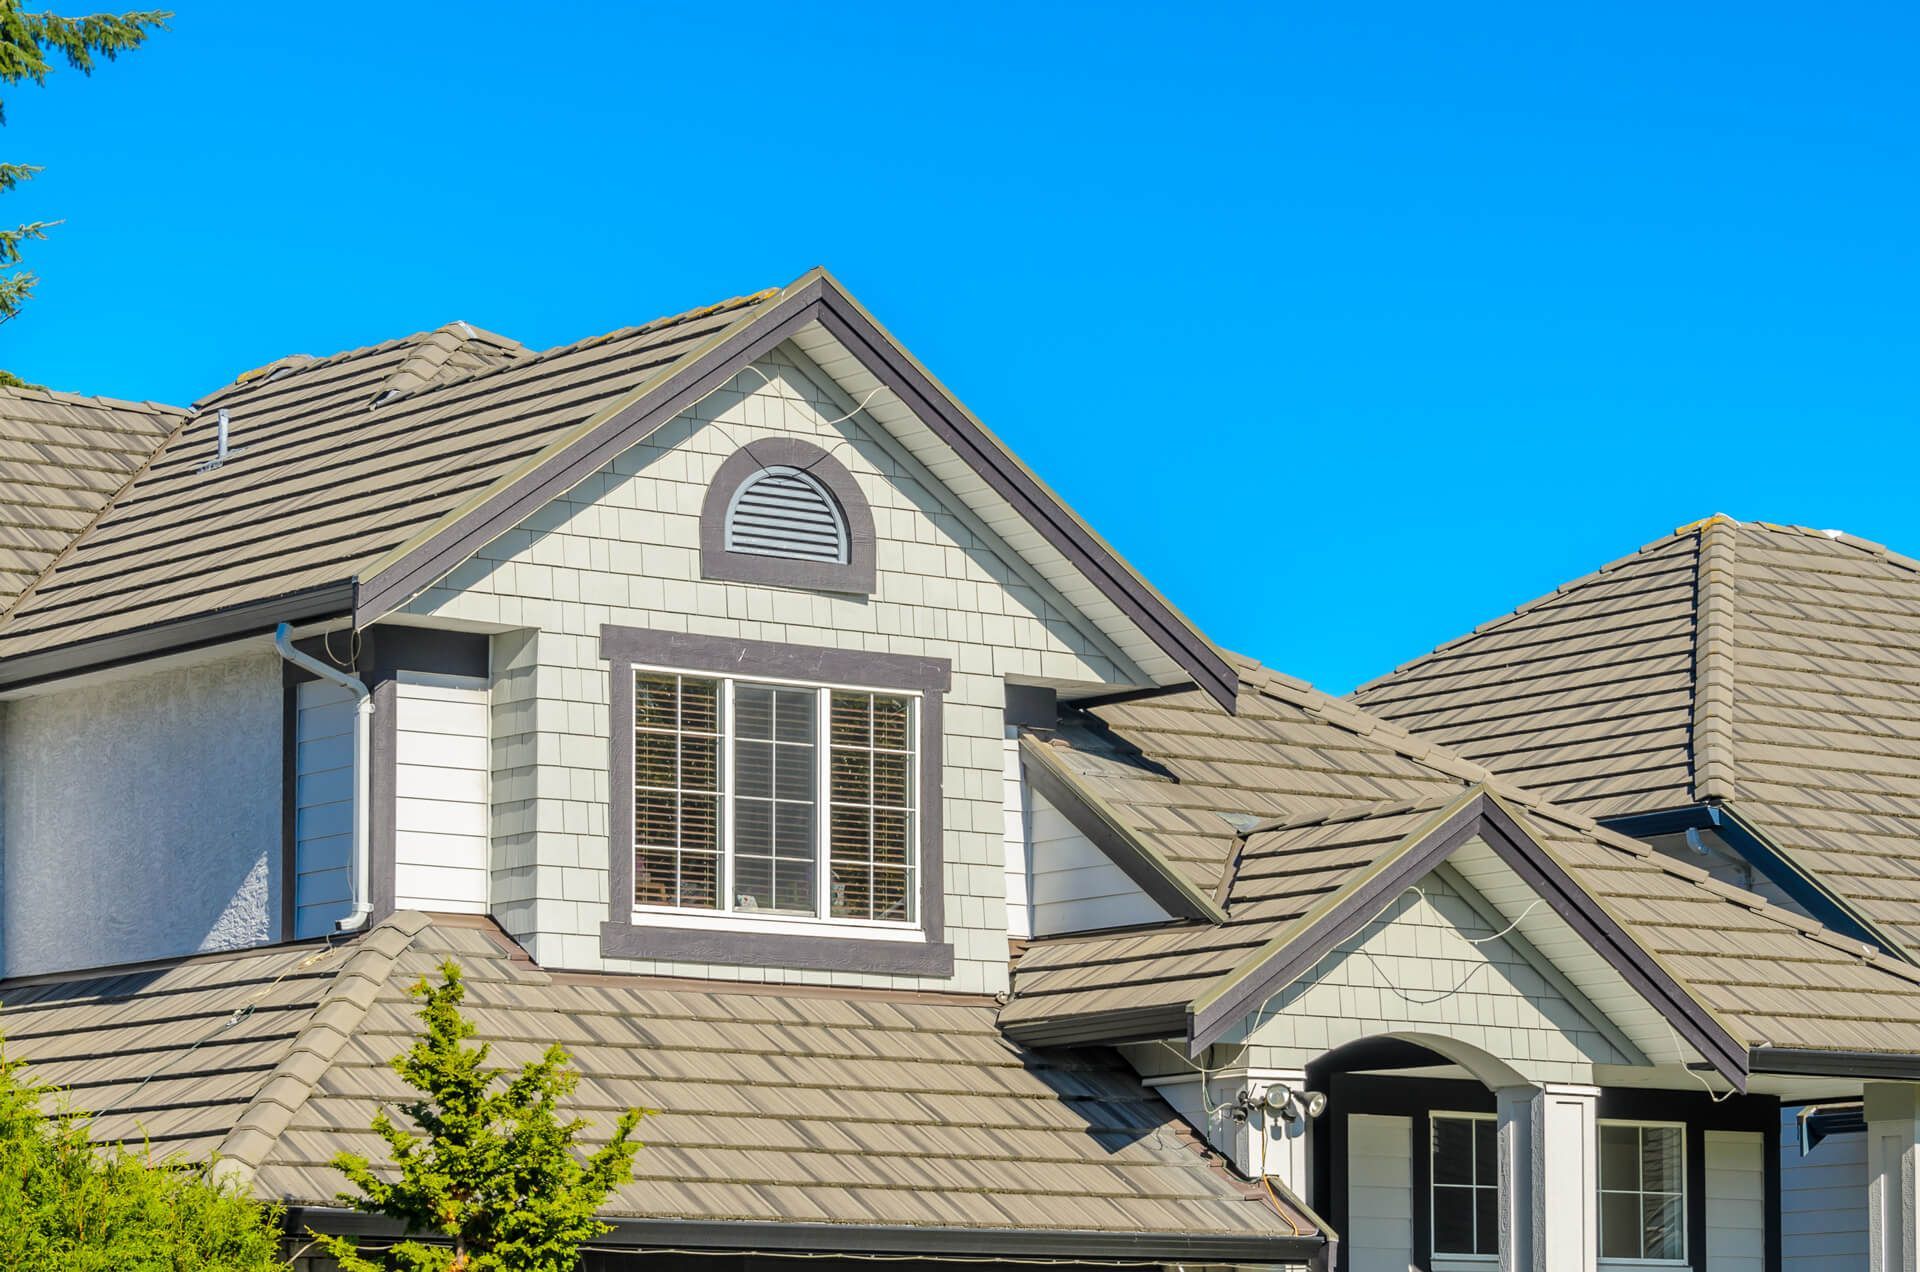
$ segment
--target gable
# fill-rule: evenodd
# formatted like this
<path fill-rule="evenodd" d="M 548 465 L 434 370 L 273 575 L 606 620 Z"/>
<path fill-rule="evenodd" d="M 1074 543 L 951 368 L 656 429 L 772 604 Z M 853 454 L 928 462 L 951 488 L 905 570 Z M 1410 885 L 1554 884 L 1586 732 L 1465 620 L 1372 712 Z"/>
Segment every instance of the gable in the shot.
<path fill-rule="evenodd" d="M 1174 918 L 1111 858 L 1043 795 L 1032 792 L 1028 826 L 1028 869 L 1032 937 L 1045 937 L 1067 933 L 1168 923 Z"/>
<path fill-rule="evenodd" d="M 1362 1038 L 1408 1034 L 1448 1038 L 1506 1063 L 1530 1081 L 1590 1081 L 1592 1064 L 1632 1064 L 1645 1059 L 1614 1025 L 1455 872 L 1443 867 L 1413 883 L 1382 911 L 1220 1040 L 1245 1049 L 1245 1064 L 1298 1070 L 1325 1052 Z"/>

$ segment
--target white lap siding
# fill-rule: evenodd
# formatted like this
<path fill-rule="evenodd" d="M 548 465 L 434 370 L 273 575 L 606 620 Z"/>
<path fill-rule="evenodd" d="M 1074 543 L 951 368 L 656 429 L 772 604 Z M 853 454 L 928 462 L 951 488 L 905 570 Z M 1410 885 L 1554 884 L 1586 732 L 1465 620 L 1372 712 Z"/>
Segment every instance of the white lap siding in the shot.
<path fill-rule="evenodd" d="M 297 686 L 295 785 L 295 938 L 322 936 L 349 912 L 351 887 L 350 868 L 353 823 L 354 696 L 345 688 L 328 682 L 308 681 Z"/>
<path fill-rule="evenodd" d="M 1759 1132 L 1704 1132 L 1707 1248 L 1706 1272 L 1766 1272 L 1765 1241 L 1765 1141 Z"/>
<path fill-rule="evenodd" d="M 489 787 L 489 705 L 486 684 L 444 678 L 423 682 L 403 674 L 395 688 L 395 906 L 400 909 L 485 913 L 488 899 Z"/>
<path fill-rule="evenodd" d="M 1413 1247 L 1412 1162 L 1412 1122 L 1408 1117 L 1348 1115 L 1347 1137 L 1348 1207 L 1346 1242 L 1348 1272 L 1409 1272 Z"/>
<path fill-rule="evenodd" d="M 1866 1136 L 1862 1133 L 1831 1136 L 1821 1141 L 1807 1156 L 1800 1156 L 1795 1110 L 1783 1110 L 1780 1140 L 1781 1166 L 1783 1272 L 1867 1272 L 1868 1256 Z"/>
<path fill-rule="evenodd" d="M 1044 936 L 1169 921 L 1171 917 L 1041 795 L 1029 791 L 1031 906 L 1034 936 Z"/>

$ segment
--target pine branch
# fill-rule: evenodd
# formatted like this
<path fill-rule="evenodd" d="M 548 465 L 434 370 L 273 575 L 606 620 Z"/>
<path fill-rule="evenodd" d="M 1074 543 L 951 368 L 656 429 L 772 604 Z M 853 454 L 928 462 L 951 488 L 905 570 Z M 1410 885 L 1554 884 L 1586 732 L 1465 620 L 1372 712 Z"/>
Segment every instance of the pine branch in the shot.
<path fill-rule="evenodd" d="M 22 13 L 18 0 L 0 0 L 0 81 L 11 84 L 29 80 L 41 86 L 52 69 L 48 54 L 59 54 L 73 70 L 90 75 L 98 58 L 110 61 L 142 44 L 150 30 L 163 29 L 173 13 L 165 11 L 137 11 L 119 15 L 97 14 L 72 19 L 49 13 Z M 0 125 L 6 122 L 4 103 L 0 103 Z"/>

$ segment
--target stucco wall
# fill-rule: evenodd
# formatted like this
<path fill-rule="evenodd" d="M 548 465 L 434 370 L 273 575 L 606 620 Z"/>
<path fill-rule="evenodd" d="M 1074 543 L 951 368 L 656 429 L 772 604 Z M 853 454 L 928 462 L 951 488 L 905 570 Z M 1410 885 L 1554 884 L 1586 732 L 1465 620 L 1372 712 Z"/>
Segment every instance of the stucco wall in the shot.
<path fill-rule="evenodd" d="M 751 371 L 500 538 L 410 605 L 411 612 L 524 629 L 531 637 L 497 637 L 494 660 L 493 913 L 547 965 L 671 975 L 997 991 L 1007 985 L 1003 705 L 1005 676 L 1094 684 L 1128 683 L 1137 677 L 955 503 L 904 449 L 843 416 L 848 407 L 789 346 Z M 957 948 L 952 980 L 601 959 L 598 932 L 609 911 L 608 671 L 597 644 L 603 623 L 948 659 L 954 676 L 945 707 L 944 856 L 947 937 Z M 869 598 L 700 579 L 699 515 L 709 482 L 723 461 L 749 440 L 798 436 L 824 448 L 848 468 L 872 508 L 876 531 L 877 593 Z"/>
<path fill-rule="evenodd" d="M 260 944 L 276 935 L 280 883 L 282 687 L 279 660 L 270 653 L 187 666 L 8 702 L 0 738 L 0 790 L 4 790 L 0 852 L 0 957 L 9 976 Z"/>

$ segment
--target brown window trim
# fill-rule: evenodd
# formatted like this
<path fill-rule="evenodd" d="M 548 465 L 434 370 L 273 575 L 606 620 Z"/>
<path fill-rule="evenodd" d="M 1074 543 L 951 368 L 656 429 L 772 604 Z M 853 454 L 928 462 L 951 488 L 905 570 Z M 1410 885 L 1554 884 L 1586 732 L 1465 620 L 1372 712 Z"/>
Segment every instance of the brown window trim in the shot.
<path fill-rule="evenodd" d="M 753 583 L 802 589 L 872 595 L 876 586 L 875 533 L 871 510 L 849 471 L 823 449 L 795 438 L 767 438 L 747 444 L 724 461 L 709 486 L 701 511 L 700 538 L 701 575 L 704 579 Z M 731 551 L 726 548 L 726 516 L 735 492 L 757 472 L 772 465 L 798 468 L 819 481 L 838 505 L 846 523 L 849 558 L 847 562 L 804 560 Z"/>
<path fill-rule="evenodd" d="M 941 805 L 944 748 L 943 701 L 951 681 L 951 664 L 945 660 L 604 625 L 601 629 L 601 657 L 610 664 L 611 850 L 610 913 L 601 930 L 601 953 L 608 958 L 712 963 L 741 966 L 946 977 L 953 973 L 954 950 L 944 937 L 944 880 Z M 667 667 L 694 673 L 784 679 L 921 693 L 919 849 L 921 941 L 872 940 L 826 936 L 681 928 L 635 923 L 633 912 L 633 669 L 636 665 Z"/>

